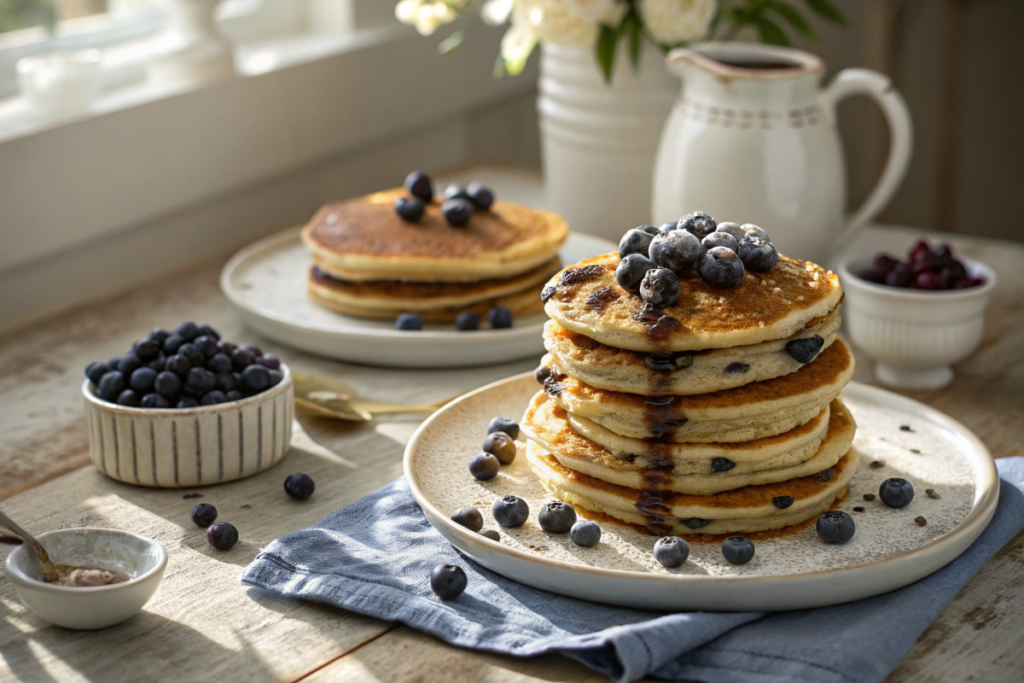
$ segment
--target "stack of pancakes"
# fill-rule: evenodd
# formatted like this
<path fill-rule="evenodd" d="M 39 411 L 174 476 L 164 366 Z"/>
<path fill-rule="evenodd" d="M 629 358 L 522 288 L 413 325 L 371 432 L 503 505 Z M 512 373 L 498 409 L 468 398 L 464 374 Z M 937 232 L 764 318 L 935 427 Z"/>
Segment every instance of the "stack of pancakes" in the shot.
<path fill-rule="evenodd" d="M 693 275 L 680 278 L 683 291 L 676 305 L 662 311 L 651 308 L 616 284 L 615 269 L 621 259 L 614 252 L 573 265 L 551 279 L 542 294 L 550 318 L 543 335 L 548 353 L 538 374 L 545 386 L 533 399 L 521 423 L 531 440 L 526 454 L 532 469 L 552 495 L 581 509 L 671 535 L 750 533 L 778 529 L 815 519 L 844 496 L 860 457 L 851 447 L 856 425 L 838 397 L 854 372 L 852 351 L 837 334 L 842 293 L 837 276 L 815 265 L 781 256 L 777 266 L 765 275 L 748 271 L 735 289 L 713 289 Z"/>
<path fill-rule="evenodd" d="M 316 302 L 345 314 L 385 320 L 406 312 L 416 312 L 427 322 L 450 322 L 462 311 L 470 310 L 484 316 L 494 305 L 506 306 L 515 316 L 540 311 L 539 295 L 544 282 L 562 267 L 557 252 L 568 235 L 568 225 L 556 214 L 498 201 L 487 211 L 476 211 L 467 226 L 451 227 L 442 216 L 439 199 L 428 203 L 421 221 L 407 222 L 397 215 L 393 202 L 406 191 L 396 189 L 324 206 L 303 230 L 302 238 L 314 257 L 308 279 L 308 293 Z"/>

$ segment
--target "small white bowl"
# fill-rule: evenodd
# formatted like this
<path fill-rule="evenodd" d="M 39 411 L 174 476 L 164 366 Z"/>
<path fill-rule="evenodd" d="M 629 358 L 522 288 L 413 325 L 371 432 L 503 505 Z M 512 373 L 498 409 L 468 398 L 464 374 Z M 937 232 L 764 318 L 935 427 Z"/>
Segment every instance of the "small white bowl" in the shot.
<path fill-rule="evenodd" d="M 88 379 L 83 383 L 82 392 L 85 398 L 91 460 L 100 471 L 119 481 L 148 487 L 177 488 L 224 483 L 257 474 L 277 464 L 289 449 L 294 411 L 294 386 L 289 368 L 282 363 L 283 379 L 279 384 L 261 393 L 238 401 L 186 409 L 152 409 L 123 407 L 97 398 L 96 388 Z"/>
<path fill-rule="evenodd" d="M 892 388 L 920 390 L 941 388 L 952 382 L 954 375 L 951 365 L 967 358 L 976 350 L 983 336 L 985 310 L 996 279 L 994 271 L 983 263 L 962 259 L 970 276 L 984 278 L 984 285 L 958 290 L 926 291 L 885 286 L 873 283 L 854 274 L 863 272 L 871 266 L 871 257 L 860 257 L 841 263 L 837 271 L 846 296 L 843 315 L 854 343 L 875 361 L 874 374 L 879 382 Z"/>
<path fill-rule="evenodd" d="M 124 583 L 94 587 L 68 587 L 43 582 L 37 557 L 25 543 L 17 547 L 8 555 L 6 562 L 6 576 L 26 606 L 44 620 L 62 627 L 81 630 L 100 629 L 123 622 L 138 613 L 155 593 L 167 564 L 166 550 L 160 543 L 128 532 L 99 528 L 75 528 L 42 533 L 38 538 L 55 563 L 124 572 L 131 578 Z"/>

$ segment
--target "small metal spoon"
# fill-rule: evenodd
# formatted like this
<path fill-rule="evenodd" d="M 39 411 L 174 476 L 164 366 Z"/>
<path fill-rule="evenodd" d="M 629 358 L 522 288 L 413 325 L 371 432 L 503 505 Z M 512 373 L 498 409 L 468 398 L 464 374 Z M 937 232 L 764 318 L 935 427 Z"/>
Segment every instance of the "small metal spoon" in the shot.
<path fill-rule="evenodd" d="M 455 397 L 425 404 L 404 404 L 380 401 L 359 396 L 351 387 L 336 378 L 304 373 L 295 373 L 295 405 L 316 415 L 352 421 L 368 421 L 373 419 L 374 415 L 423 412 L 434 412 Z"/>
<path fill-rule="evenodd" d="M 46 550 L 38 540 L 19 526 L 4 513 L 0 510 L 0 522 L 12 532 L 18 536 L 33 549 L 39 561 L 44 581 L 51 583 L 56 582 L 59 577 L 58 573 Z"/>

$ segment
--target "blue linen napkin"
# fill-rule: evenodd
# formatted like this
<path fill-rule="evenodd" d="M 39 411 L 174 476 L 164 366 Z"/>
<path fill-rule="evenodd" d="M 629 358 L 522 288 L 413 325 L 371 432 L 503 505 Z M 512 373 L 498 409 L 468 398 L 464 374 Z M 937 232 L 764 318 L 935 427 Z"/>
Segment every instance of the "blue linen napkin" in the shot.
<path fill-rule="evenodd" d="M 400 622 L 458 646 L 519 656 L 557 652 L 575 659 L 617 681 L 634 681 L 645 676 L 713 682 L 771 683 L 797 681 L 836 683 L 882 681 L 906 654 L 922 632 L 986 562 L 1024 527 L 1024 456 L 997 460 L 1002 483 L 999 505 L 987 530 L 962 556 L 929 577 L 891 593 L 833 607 L 778 613 L 657 613 L 606 606 L 547 593 L 509 580 L 465 559 L 433 529 L 412 497 L 403 477 L 374 493 L 333 513 L 311 527 L 285 535 L 268 546 L 243 572 L 242 582 L 287 596 L 325 603 L 386 620 Z M 429 571 L 438 564 L 459 564 L 468 575 L 468 589 L 454 601 L 442 602 L 430 591 Z"/>

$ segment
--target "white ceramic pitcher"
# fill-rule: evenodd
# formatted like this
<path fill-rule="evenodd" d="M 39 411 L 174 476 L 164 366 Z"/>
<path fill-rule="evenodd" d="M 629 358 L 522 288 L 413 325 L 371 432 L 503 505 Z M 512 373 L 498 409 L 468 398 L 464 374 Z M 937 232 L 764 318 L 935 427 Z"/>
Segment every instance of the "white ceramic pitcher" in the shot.
<path fill-rule="evenodd" d="M 912 123 L 904 101 L 886 76 L 866 69 L 843 69 L 826 88 L 820 86 L 826 68 L 820 58 L 800 50 L 745 43 L 705 43 L 672 51 L 667 58 L 669 68 L 683 79 L 683 89 L 663 130 L 655 168 L 652 203 L 653 219 L 657 222 L 674 220 L 693 210 L 705 211 L 720 221 L 756 224 L 767 230 L 780 252 L 823 263 L 845 227 L 849 231 L 870 220 L 886 205 L 902 181 L 912 152 Z M 880 179 L 861 207 L 849 217 L 845 216 L 846 186 L 844 162 L 836 120 L 836 103 L 844 97 L 857 94 L 870 96 L 881 106 L 891 130 L 890 154 Z"/>

